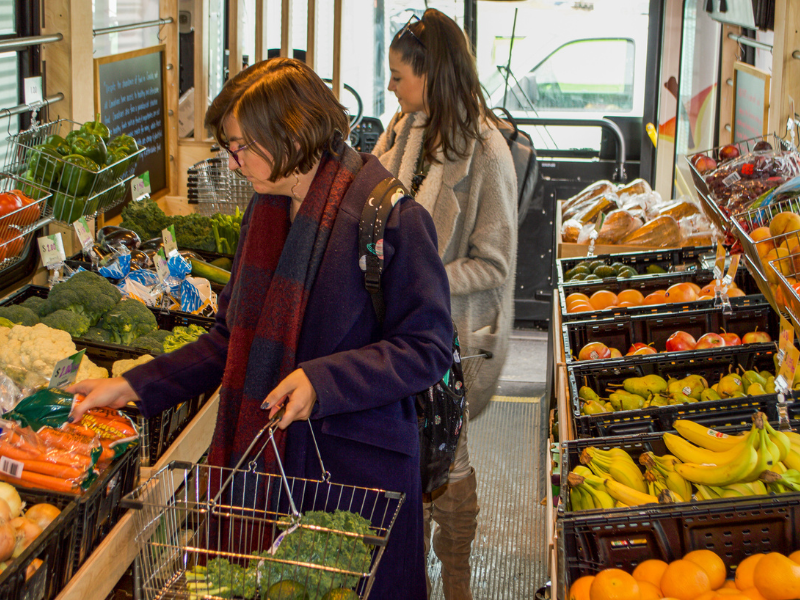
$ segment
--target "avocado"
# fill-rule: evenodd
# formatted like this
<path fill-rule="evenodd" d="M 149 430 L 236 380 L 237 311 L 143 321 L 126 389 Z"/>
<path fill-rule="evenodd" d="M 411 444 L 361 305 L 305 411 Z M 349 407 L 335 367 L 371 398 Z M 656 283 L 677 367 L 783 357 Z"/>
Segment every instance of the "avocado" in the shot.
<path fill-rule="evenodd" d="M 296 581 L 286 579 L 276 583 L 269 587 L 263 600 L 309 600 L 309 596 L 304 586 Z"/>
<path fill-rule="evenodd" d="M 624 266 L 617 274 L 618 277 L 627 278 L 637 276 L 638 272 L 634 268 L 629 266 Z"/>
<path fill-rule="evenodd" d="M 613 277 L 617 275 L 613 267 L 606 265 L 602 265 L 594 269 L 593 274 L 601 278 Z"/>
<path fill-rule="evenodd" d="M 645 270 L 647 274 L 660 274 L 667 273 L 667 271 L 661 267 L 657 265 L 653 264 L 647 266 Z"/>

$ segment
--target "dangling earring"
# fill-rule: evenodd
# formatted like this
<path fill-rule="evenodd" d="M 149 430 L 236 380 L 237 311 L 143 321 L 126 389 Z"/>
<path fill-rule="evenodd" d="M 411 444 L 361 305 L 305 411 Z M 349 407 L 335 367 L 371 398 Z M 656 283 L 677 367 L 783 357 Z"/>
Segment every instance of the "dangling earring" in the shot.
<path fill-rule="evenodd" d="M 295 178 L 295 182 L 291 189 L 291 194 L 294 199 L 299 200 L 300 200 L 295 191 L 296 187 L 299 185 L 300 181 L 298 173 L 298 172 L 297 168 L 293 173 L 293 174 Z"/>

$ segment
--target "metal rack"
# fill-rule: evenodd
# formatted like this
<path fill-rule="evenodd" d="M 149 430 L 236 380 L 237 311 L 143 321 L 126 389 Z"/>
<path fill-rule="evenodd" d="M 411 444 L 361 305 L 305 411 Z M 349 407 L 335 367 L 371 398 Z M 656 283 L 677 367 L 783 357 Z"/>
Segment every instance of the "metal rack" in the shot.
<path fill-rule="evenodd" d="M 34 232 L 52 220 L 51 194 L 33 186 L 13 176 L 6 176 L 0 179 L 0 195 L 15 190 L 21 191 L 30 200 L 28 204 L 0 217 L 0 272 L 18 263 L 27 256 Z"/>
<path fill-rule="evenodd" d="M 255 191 L 251 183 L 241 175 L 227 168 L 227 157 L 224 152 L 215 157 L 198 162 L 187 171 L 187 185 L 189 202 L 197 204 L 198 213 L 205 216 L 216 214 L 230 215 L 234 214 L 237 206 L 243 213 Z"/>

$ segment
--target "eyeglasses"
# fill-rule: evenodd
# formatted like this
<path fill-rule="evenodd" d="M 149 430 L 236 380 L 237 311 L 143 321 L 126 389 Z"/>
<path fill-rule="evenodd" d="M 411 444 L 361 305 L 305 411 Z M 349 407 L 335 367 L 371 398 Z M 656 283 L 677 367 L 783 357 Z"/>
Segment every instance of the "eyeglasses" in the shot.
<path fill-rule="evenodd" d="M 424 49 L 427 49 L 425 45 L 420 39 L 411 29 L 411 25 L 416 22 L 421 22 L 421 20 L 416 14 L 412 14 L 408 21 L 397 36 L 397 40 L 407 33 L 411 35 Z"/>
<path fill-rule="evenodd" d="M 225 149 L 227 153 L 236 163 L 240 167 L 242 166 L 239 157 L 239 153 L 246 149 L 255 142 L 250 142 L 252 143 L 240 146 L 236 150 L 232 150 L 230 147 L 226 147 Z"/>

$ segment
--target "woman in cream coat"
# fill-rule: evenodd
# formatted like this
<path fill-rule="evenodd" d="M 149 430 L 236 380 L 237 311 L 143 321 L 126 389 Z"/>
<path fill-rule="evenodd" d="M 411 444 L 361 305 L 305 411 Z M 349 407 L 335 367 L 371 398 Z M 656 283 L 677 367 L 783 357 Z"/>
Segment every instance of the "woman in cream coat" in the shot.
<path fill-rule="evenodd" d="M 428 9 L 420 20 L 410 22 L 395 36 L 389 51 L 391 78 L 388 90 L 396 94 L 401 108 L 373 149 L 383 165 L 414 193 L 416 201 L 431 213 L 438 236 L 438 250 L 447 271 L 451 294 L 451 309 L 462 348 L 490 350 L 494 358 L 483 363 L 477 381 L 470 387 L 467 398 L 472 417 L 485 407 L 494 392 L 507 354 L 512 323 L 517 246 L 517 200 L 516 177 L 509 148 L 481 94 L 475 63 L 465 35 L 454 21 L 436 9 Z M 432 504 L 426 504 L 426 552 L 430 538 L 430 517 L 439 525 L 433 537 L 433 549 L 442 562 L 443 587 L 446 599 L 471 599 L 469 555 L 476 528 L 478 509 L 475 473 L 469 463 L 466 417 L 447 487 L 432 494 Z"/>

